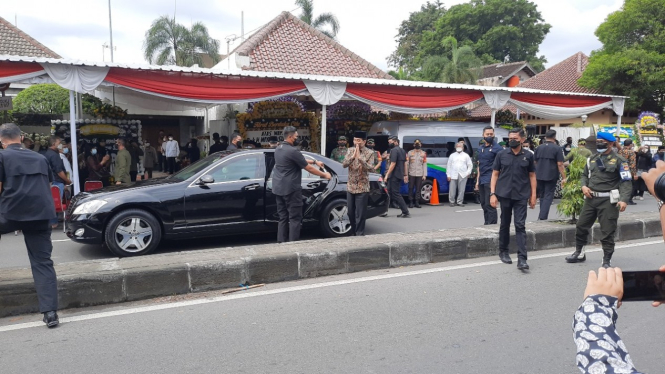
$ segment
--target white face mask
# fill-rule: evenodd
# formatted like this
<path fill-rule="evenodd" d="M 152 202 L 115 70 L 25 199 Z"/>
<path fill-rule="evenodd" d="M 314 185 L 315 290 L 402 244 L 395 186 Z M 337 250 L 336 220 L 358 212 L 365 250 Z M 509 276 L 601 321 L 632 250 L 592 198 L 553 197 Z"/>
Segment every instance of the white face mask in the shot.
<path fill-rule="evenodd" d="M 169 137 L 168 140 L 171 141 L 174 139 L 171 137 Z"/>
<path fill-rule="evenodd" d="M 529 146 L 523 146 L 522 148 L 526 150 L 529 150 Z"/>
<path fill-rule="evenodd" d="M 460 147 L 456 148 L 456 152 L 461 153 L 463 150 L 463 148 L 458 148 Z"/>
<path fill-rule="evenodd" d="M 59 150 L 62 150 L 63 149 L 63 145 L 61 144 L 57 146 L 58 151 Z"/>

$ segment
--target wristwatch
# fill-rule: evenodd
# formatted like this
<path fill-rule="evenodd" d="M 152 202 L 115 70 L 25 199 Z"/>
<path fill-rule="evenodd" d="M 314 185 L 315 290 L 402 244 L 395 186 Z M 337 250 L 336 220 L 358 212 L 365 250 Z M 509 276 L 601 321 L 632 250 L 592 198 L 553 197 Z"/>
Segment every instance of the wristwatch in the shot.
<path fill-rule="evenodd" d="M 657 201 L 658 207 L 658 208 L 659 213 L 664 204 L 663 201 L 659 200 Z"/>
<path fill-rule="evenodd" d="M 493 192 L 492 191 L 489 195 L 491 198 L 491 196 L 495 196 L 496 194 Z"/>

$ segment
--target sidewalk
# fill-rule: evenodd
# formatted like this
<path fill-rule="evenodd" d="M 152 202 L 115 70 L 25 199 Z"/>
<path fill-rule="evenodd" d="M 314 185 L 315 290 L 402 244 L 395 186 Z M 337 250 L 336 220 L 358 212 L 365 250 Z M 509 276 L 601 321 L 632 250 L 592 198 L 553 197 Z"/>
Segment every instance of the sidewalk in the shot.
<path fill-rule="evenodd" d="M 498 225 L 469 228 L 315 240 L 284 244 L 274 244 L 150 255 L 142 257 L 76 262 L 57 265 L 60 309 L 124 302 L 169 295 L 206 291 L 236 287 L 240 284 L 258 284 L 384 268 L 449 261 L 459 259 L 498 255 Z M 38 311 L 37 300 L 30 270 L 14 268 L 0 271 L 0 317 Z M 527 249 L 533 251 L 570 247 L 574 245 L 575 226 L 551 222 L 527 223 Z M 621 214 L 616 239 L 620 241 L 662 236 L 658 213 Z M 598 243 L 599 227 L 596 223 L 592 232 L 592 243 Z M 515 251 L 514 231 L 511 240 L 511 253 Z"/>

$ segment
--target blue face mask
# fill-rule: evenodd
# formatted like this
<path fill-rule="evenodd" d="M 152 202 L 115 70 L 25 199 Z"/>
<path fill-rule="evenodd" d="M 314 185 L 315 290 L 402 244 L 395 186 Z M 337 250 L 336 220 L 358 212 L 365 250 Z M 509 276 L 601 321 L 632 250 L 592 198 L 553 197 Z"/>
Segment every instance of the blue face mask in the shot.
<path fill-rule="evenodd" d="M 69 149 L 67 148 L 66 147 L 63 151 L 64 154 L 68 154 L 69 153 Z"/>
<path fill-rule="evenodd" d="M 92 149 L 91 152 L 92 155 L 96 155 L 97 153 L 97 149 Z"/>

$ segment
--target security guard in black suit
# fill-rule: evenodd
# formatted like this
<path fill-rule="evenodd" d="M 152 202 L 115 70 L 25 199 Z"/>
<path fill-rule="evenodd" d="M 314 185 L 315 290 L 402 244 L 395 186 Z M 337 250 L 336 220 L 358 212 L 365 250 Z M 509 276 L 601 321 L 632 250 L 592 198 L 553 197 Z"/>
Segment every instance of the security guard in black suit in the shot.
<path fill-rule="evenodd" d="M 614 239 L 619 213 L 625 211 L 632 192 L 632 177 L 627 160 L 613 151 L 612 146 L 616 140 L 612 134 L 606 133 L 598 133 L 596 142 L 597 154 L 589 158 L 581 179 L 582 192 L 585 196 L 585 201 L 576 226 L 576 250 L 570 255 L 566 257 L 566 261 L 570 263 L 582 262 L 586 260 L 585 250 L 588 240 L 589 231 L 598 217 L 600 225 L 601 236 L 600 240 L 604 254 L 602 264 L 604 268 L 610 267 L 615 245 Z"/>
<path fill-rule="evenodd" d="M 50 220 L 56 217 L 54 204 L 51 195 L 50 184 L 53 178 L 49 165 L 45 157 L 23 147 L 20 129 L 14 124 L 9 123 L 0 126 L 0 142 L 4 149 L 0 154 L 0 234 L 22 230 L 27 248 L 39 303 L 40 312 L 44 314 L 44 321 L 48 327 L 56 327 L 59 323 L 57 314 L 58 304 L 58 295 L 56 275 L 51 257 L 52 249 Z"/>

